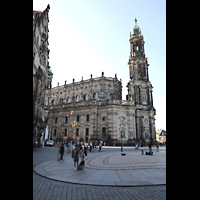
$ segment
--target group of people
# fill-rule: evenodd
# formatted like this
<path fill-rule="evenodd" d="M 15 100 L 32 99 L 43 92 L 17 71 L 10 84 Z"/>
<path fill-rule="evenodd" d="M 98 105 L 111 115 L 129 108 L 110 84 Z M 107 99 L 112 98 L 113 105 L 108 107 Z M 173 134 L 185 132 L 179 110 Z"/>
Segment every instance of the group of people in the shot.
<path fill-rule="evenodd" d="M 148 154 L 149 153 L 148 155 L 152 155 L 153 154 L 152 149 L 152 141 L 150 140 L 148 144 L 149 150 Z M 141 147 L 141 151 L 142 153 L 140 154 L 144 155 L 143 147 L 143 145 L 144 147 L 143 142 L 140 143 Z M 157 152 L 159 152 L 159 145 L 157 142 L 156 145 Z M 137 149 L 139 146 L 139 144 L 136 144 Z"/>
<path fill-rule="evenodd" d="M 67 148 L 70 148 L 70 150 L 72 153 L 72 158 L 74 162 L 74 170 L 80 170 L 84 169 L 85 161 L 85 156 L 87 156 L 87 150 L 89 145 L 89 148 L 90 152 L 95 150 L 94 149 L 98 144 L 98 143 L 94 143 L 94 144 L 90 142 L 89 144 L 85 142 L 83 148 L 82 145 L 80 143 L 76 144 L 72 143 L 68 145 L 65 143 L 60 143 L 56 146 L 58 146 L 58 159 L 59 161 L 63 161 L 63 157 L 65 150 L 65 146 L 66 144 Z M 102 142 L 99 142 L 99 151 L 103 151 Z M 79 161 L 80 159 L 80 163 L 79 165 Z M 67 151 L 68 153 L 68 150 Z"/>
<path fill-rule="evenodd" d="M 75 146 L 73 143 L 72 148 L 72 156 L 74 163 L 74 169 L 77 170 L 82 170 L 84 167 L 84 157 L 85 157 L 84 155 L 85 153 L 81 145 L 81 144 Z M 58 159 L 59 161 L 63 161 L 63 156 L 65 151 L 64 144 L 58 144 Z M 79 157 L 81 160 L 80 166 L 79 163 Z"/>

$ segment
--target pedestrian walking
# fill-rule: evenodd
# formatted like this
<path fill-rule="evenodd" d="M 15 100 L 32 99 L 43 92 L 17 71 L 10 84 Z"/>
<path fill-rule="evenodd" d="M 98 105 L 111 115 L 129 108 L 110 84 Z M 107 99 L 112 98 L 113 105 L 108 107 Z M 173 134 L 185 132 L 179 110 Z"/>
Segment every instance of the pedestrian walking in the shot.
<path fill-rule="evenodd" d="M 77 144 L 74 152 L 74 169 L 77 170 L 79 159 L 79 150 Z"/>
<path fill-rule="evenodd" d="M 150 139 L 149 144 L 149 152 L 151 156 L 152 154 L 152 143 Z"/>
<path fill-rule="evenodd" d="M 72 144 L 72 160 L 74 158 L 75 146 L 76 145 Z"/>
<path fill-rule="evenodd" d="M 84 151 L 81 145 L 80 148 L 80 155 L 79 153 L 81 161 L 77 168 L 77 170 L 83 170 L 84 169 L 84 165 L 85 163 L 84 159 L 85 155 L 84 157 Z"/>
<path fill-rule="evenodd" d="M 58 159 L 60 162 L 60 144 L 58 144 Z"/>
<path fill-rule="evenodd" d="M 102 146 L 100 141 L 99 144 L 99 153 L 101 150 L 101 146 Z"/>
<path fill-rule="evenodd" d="M 87 155 L 87 151 L 88 143 L 84 143 L 84 151 L 86 157 Z"/>
<path fill-rule="evenodd" d="M 159 152 L 159 147 L 158 143 L 156 144 L 157 148 L 157 152 Z"/>
<path fill-rule="evenodd" d="M 144 156 L 143 146 L 143 142 L 141 142 L 140 146 L 141 145 L 142 156 L 143 154 Z"/>
<path fill-rule="evenodd" d="M 37 150 L 37 146 L 38 142 L 36 140 L 35 145 L 35 150 Z"/>
<path fill-rule="evenodd" d="M 92 142 L 90 142 L 90 153 L 92 150 Z"/>
<path fill-rule="evenodd" d="M 60 161 L 63 161 L 63 156 L 64 152 L 65 148 L 64 150 L 64 145 L 62 144 L 60 148 Z"/>

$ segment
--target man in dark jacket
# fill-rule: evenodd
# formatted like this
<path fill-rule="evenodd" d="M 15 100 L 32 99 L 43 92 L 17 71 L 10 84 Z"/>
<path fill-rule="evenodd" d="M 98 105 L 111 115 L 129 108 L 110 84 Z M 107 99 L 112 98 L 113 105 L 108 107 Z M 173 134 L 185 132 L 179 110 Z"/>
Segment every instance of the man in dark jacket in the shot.
<path fill-rule="evenodd" d="M 63 143 L 60 148 L 60 156 L 61 154 L 60 162 L 62 160 L 63 161 L 64 148 Z"/>
<path fill-rule="evenodd" d="M 151 156 L 152 154 L 152 143 L 150 139 L 149 144 L 149 150 Z"/>

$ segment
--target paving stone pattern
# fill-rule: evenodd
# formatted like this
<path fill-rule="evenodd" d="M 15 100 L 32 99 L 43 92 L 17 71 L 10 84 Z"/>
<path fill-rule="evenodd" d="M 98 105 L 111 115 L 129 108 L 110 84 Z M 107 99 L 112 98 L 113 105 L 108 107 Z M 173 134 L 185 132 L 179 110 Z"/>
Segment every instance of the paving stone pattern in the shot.
<path fill-rule="evenodd" d="M 116 200 L 124 199 L 122 200 L 131 199 L 131 200 L 138 199 L 166 199 L 166 186 L 151 186 L 129 187 L 115 187 L 103 186 L 81 185 L 77 184 L 65 183 L 58 181 L 51 180 L 38 175 L 33 172 L 33 199 L 64 199 L 79 200 L 106 199 L 111 199 L 109 200 L 118 199 Z M 57 158 L 57 147 L 43 147 L 45 148 L 40 148 L 36 151 L 33 152 L 33 166 L 37 166 L 37 165 L 50 160 Z M 64 159 L 69 155 L 65 154 Z M 108 151 L 112 152 L 112 149 Z M 90 154 L 90 152 L 87 153 Z"/>

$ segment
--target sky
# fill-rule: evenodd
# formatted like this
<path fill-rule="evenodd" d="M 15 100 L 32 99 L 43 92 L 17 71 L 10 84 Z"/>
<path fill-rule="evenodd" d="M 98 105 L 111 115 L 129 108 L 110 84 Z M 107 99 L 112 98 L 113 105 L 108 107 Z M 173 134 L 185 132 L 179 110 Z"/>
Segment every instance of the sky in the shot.
<path fill-rule="evenodd" d="M 49 47 L 50 51 L 49 58 L 49 63 L 53 73 L 52 87 L 59 85 L 63 85 L 67 80 L 67 84 L 72 83 L 73 77 L 77 81 L 85 80 L 89 79 L 92 73 L 93 78 L 101 76 L 101 72 L 104 72 L 104 76 L 109 77 L 113 77 L 117 74 L 118 79 L 122 79 L 122 99 L 125 100 L 128 92 L 126 86 L 129 80 L 129 68 L 128 64 L 130 51 L 130 42 L 129 44 L 130 33 L 135 25 L 134 18 L 137 17 L 137 24 L 140 28 L 145 42 L 144 49 L 149 65 L 149 79 L 153 87 L 153 101 L 156 112 L 155 120 L 156 126 L 156 130 L 161 129 L 166 130 L 166 0 L 156 0 L 152 1 L 146 0 L 55 0 L 33 0 L 33 10 L 44 11 L 49 3 L 50 4 L 49 21 Z"/>

